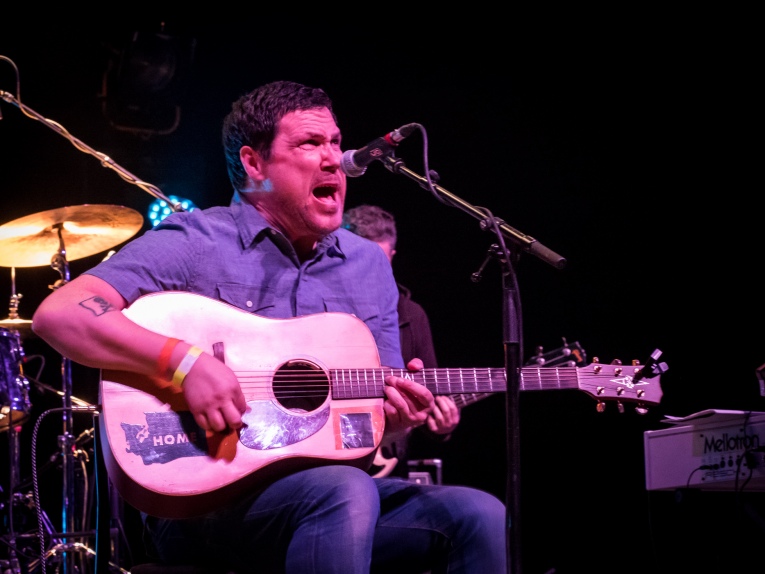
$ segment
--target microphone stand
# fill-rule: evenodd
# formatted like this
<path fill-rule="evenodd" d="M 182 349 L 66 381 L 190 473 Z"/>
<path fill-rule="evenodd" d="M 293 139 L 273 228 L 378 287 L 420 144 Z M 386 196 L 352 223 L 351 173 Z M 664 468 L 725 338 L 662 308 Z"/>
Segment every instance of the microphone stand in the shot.
<path fill-rule="evenodd" d="M 141 180 L 118 164 L 108 156 L 92 148 L 71 134 L 60 124 L 44 117 L 27 106 L 11 93 L 0 90 L 0 99 L 16 106 L 27 117 L 39 121 L 60 135 L 67 139 L 80 151 L 87 153 L 99 160 L 102 166 L 113 170 L 124 180 L 139 187 L 154 197 L 165 201 L 175 211 L 184 211 L 180 203 L 175 203 L 165 196 L 159 188 Z"/>
<path fill-rule="evenodd" d="M 479 220 L 482 230 L 492 229 L 498 237 L 499 245 L 493 245 L 479 271 L 473 275 L 473 281 L 479 280 L 483 269 L 491 258 L 497 258 L 502 266 L 503 288 L 503 332 L 507 389 L 506 396 L 507 434 L 506 438 L 507 472 L 506 505 L 507 518 L 506 545 L 508 574 L 521 574 L 522 568 L 520 504 L 520 435 L 519 412 L 520 371 L 522 363 L 522 326 L 517 281 L 512 264 L 521 251 L 531 253 L 559 270 L 567 264 L 564 258 L 541 244 L 535 239 L 518 231 L 499 219 L 487 214 L 487 210 L 472 205 L 424 177 L 407 168 L 402 160 L 391 153 L 379 159 L 390 172 L 407 176 L 425 189 L 438 194 L 437 199 L 458 208 Z M 511 240 L 513 251 L 507 250 L 504 238 Z"/>

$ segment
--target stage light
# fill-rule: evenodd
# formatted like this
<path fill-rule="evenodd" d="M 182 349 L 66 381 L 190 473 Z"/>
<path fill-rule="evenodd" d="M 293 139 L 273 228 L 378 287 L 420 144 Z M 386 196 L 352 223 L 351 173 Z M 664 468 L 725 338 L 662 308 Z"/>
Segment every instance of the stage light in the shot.
<path fill-rule="evenodd" d="M 111 62 L 103 77 L 102 110 L 113 128 L 143 136 L 166 135 L 174 132 L 180 123 L 181 103 L 184 96 L 193 64 L 196 40 L 167 34 L 163 29 L 156 33 L 135 31 L 126 49 L 118 52 L 119 62 Z"/>
<path fill-rule="evenodd" d="M 147 214 L 152 227 L 158 225 L 161 221 L 174 212 L 173 207 L 166 201 L 162 199 L 158 199 L 150 204 Z M 175 204 L 180 204 L 184 211 L 188 211 L 189 212 L 197 209 L 197 206 L 190 200 L 173 195 L 167 197 Z"/>

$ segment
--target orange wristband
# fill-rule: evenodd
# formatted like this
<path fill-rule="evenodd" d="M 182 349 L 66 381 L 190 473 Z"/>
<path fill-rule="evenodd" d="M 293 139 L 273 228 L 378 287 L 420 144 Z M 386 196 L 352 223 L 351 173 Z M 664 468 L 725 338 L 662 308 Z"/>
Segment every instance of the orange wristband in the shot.
<path fill-rule="evenodd" d="M 181 341 L 175 338 L 168 338 L 160 353 L 157 365 L 157 372 L 160 378 L 164 380 L 168 379 L 167 374 L 172 353 L 174 349 Z"/>

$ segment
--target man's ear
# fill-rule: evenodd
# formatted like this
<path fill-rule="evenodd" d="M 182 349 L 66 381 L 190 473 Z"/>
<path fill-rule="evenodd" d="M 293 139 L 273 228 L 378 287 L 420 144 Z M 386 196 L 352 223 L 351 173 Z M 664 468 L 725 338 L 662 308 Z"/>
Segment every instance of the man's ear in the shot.
<path fill-rule="evenodd" d="M 240 150 L 240 159 L 247 174 L 254 182 L 261 182 L 266 179 L 266 177 L 263 172 L 263 163 L 261 155 L 259 153 L 249 146 L 243 146 Z"/>

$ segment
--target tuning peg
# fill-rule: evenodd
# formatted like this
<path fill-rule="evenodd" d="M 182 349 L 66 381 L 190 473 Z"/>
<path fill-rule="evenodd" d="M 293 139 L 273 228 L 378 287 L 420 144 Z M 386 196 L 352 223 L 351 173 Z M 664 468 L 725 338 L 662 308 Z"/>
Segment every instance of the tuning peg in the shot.
<path fill-rule="evenodd" d="M 617 408 L 619 413 L 622 414 L 625 412 L 625 408 L 622 402 L 621 401 L 617 401 Z"/>
<path fill-rule="evenodd" d="M 605 412 L 606 406 L 605 402 L 601 401 L 597 401 L 596 410 L 599 413 Z"/>
<path fill-rule="evenodd" d="M 641 404 L 638 404 L 635 408 L 635 410 L 638 414 L 643 415 L 647 414 L 648 410 L 646 407 Z"/>

